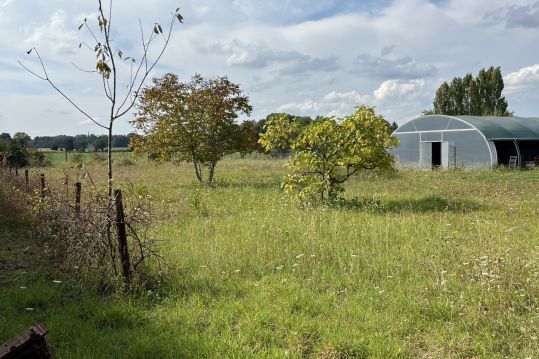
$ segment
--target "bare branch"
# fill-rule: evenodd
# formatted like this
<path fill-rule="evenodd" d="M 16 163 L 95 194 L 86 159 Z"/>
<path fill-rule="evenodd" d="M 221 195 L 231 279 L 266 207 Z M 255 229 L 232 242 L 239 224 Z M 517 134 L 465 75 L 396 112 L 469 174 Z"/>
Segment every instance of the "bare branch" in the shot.
<path fill-rule="evenodd" d="M 124 115 L 131 110 L 131 108 L 135 105 L 137 97 L 145 81 L 150 73 L 160 60 L 164 53 L 167 47 L 171 37 L 175 21 L 175 16 L 172 16 L 165 42 L 159 54 L 155 60 L 151 65 L 145 72 L 137 88 L 134 92 L 136 96 L 132 99 L 125 110 L 121 109 L 125 105 L 126 101 L 125 99 L 122 103 L 122 105 L 118 107 L 118 110 L 115 115 L 116 118 L 120 117 Z M 148 48 L 144 52 L 144 57 L 146 60 L 148 53 Z M 151 36 L 147 46 L 149 46 L 152 37 Z M 128 96 L 129 94 L 132 90 L 129 91 Z M 126 99 L 129 97 L 126 95 Z"/>
<path fill-rule="evenodd" d="M 92 30 L 87 23 L 86 21 L 85 24 L 84 22 L 86 28 L 92 36 L 94 39 L 96 43 L 100 43 L 100 42 Z M 92 50 L 90 46 L 91 51 Z"/>
<path fill-rule="evenodd" d="M 109 14 L 107 27 L 109 28 L 107 30 L 110 35 L 110 31 L 112 16 L 112 6 L 113 1 L 111 0 L 110 0 L 109 7 Z"/>
<path fill-rule="evenodd" d="M 18 61 L 18 62 L 23 68 L 36 77 L 49 83 L 53 89 L 54 89 L 82 114 L 95 124 L 100 127 L 108 130 L 108 127 L 96 121 L 96 120 L 80 107 L 69 97 L 61 90 L 56 86 L 48 76 L 44 63 L 38 51 L 34 48 L 35 51 L 42 68 L 45 76 L 39 75 L 25 66 L 22 62 Z"/>
<path fill-rule="evenodd" d="M 89 73 L 98 73 L 98 71 L 96 70 L 91 70 L 83 69 L 74 63 L 72 62 L 70 63 L 77 69 L 82 72 Z"/>
<path fill-rule="evenodd" d="M 85 46 L 85 47 L 93 52 L 94 52 L 94 49 L 85 42 L 87 41 L 82 41 L 81 44 Z"/>
<path fill-rule="evenodd" d="M 21 67 L 22 67 L 27 71 L 36 77 L 42 80 L 47 80 L 47 78 L 40 75 L 31 70 L 27 67 L 19 60 L 18 61 L 17 61 Z"/>

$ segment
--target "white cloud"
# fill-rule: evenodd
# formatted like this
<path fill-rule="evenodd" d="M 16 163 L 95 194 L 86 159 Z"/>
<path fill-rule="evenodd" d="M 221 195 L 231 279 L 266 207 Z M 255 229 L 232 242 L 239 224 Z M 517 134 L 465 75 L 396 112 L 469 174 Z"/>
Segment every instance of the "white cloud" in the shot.
<path fill-rule="evenodd" d="M 278 112 L 288 112 L 305 114 L 307 113 L 311 114 L 312 113 L 316 113 L 320 112 L 321 108 L 322 108 L 321 103 L 319 103 L 309 99 L 302 102 L 289 103 L 281 106 L 278 108 Z"/>
<path fill-rule="evenodd" d="M 8 6 L 16 0 L 1 0 L 0 3 L 0 12 L 1 14 L 3 10 Z"/>
<path fill-rule="evenodd" d="M 24 41 L 25 47 L 29 48 L 38 46 L 43 49 L 46 49 L 48 53 L 56 54 L 74 53 L 77 42 L 77 37 L 75 31 L 68 29 L 66 25 L 67 19 L 66 13 L 62 10 L 57 10 L 52 14 L 48 23 L 38 27 Z"/>
<path fill-rule="evenodd" d="M 0 0 L 0 24 L 1 26 L 4 22 L 5 23 L 7 24 L 9 20 L 8 16 L 6 16 L 6 10 L 10 4 L 11 4 L 16 0 Z"/>
<path fill-rule="evenodd" d="M 390 99 L 401 99 L 408 96 L 415 96 L 422 93 L 422 91 L 425 87 L 425 81 L 421 79 L 417 80 L 418 79 L 405 82 L 397 80 L 389 80 L 385 81 L 375 90 L 373 94 L 375 99 L 379 101 Z"/>
<path fill-rule="evenodd" d="M 531 87 L 539 87 L 539 64 L 535 64 L 530 66 L 524 67 L 514 72 L 509 73 L 504 77 L 504 81 L 506 88 L 509 92 L 514 92 L 525 89 Z"/>
<path fill-rule="evenodd" d="M 395 80 L 388 80 L 381 83 L 379 87 L 370 94 L 362 94 L 356 91 L 343 92 L 333 91 L 329 92 L 318 100 L 308 99 L 302 102 L 295 102 L 286 104 L 279 107 L 279 111 L 284 112 L 289 112 L 312 116 L 320 114 L 331 116 L 342 116 L 347 115 L 353 112 L 355 107 L 362 105 L 368 105 L 375 106 L 379 112 L 386 116 L 389 120 L 401 122 L 417 115 L 428 106 L 428 102 L 431 100 L 430 95 L 432 91 L 432 85 L 428 84 L 423 79 L 416 79 L 407 81 Z"/>

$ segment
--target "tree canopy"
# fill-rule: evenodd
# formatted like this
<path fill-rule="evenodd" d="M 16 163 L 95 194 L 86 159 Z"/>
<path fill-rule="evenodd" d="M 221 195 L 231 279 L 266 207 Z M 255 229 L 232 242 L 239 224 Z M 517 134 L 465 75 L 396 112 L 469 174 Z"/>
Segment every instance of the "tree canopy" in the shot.
<path fill-rule="evenodd" d="M 508 104 L 506 99 L 502 94 L 504 87 L 504 82 L 500 67 L 491 67 L 487 69 L 481 69 L 475 78 L 469 73 L 462 77 L 456 77 L 449 83 L 445 82 L 437 89 L 433 105 L 433 110 L 425 111 L 426 114 L 462 115 L 483 116 L 510 116 L 511 114 L 508 110 Z"/>
<path fill-rule="evenodd" d="M 391 168 L 394 160 L 387 150 L 397 145 L 398 140 L 390 135 L 387 122 L 382 116 L 376 114 L 373 107 L 360 106 L 355 113 L 342 119 L 326 118 L 320 118 L 308 125 L 302 127 L 296 119 L 283 116 L 278 116 L 267 121 L 265 126 L 266 132 L 261 135 L 260 143 L 268 151 L 290 146 L 292 154 L 287 166 L 292 169 L 292 174 L 288 175 L 284 185 L 285 190 L 297 192 L 300 198 L 307 201 L 316 200 L 333 200 L 344 190 L 343 185 L 348 179 L 362 169 Z"/>
<path fill-rule="evenodd" d="M 6 163 L 10 166 L 17 167 L 23 167 L 32 164 L 42 164 L 44 160 L 44 155 L 34 150 L 29 150 L 28 145 L 31 139 L 29 135 L 23 132 L 17 132 L 12 136 L 7 133 L 2 133 L 0 136 L 0 159 L 6 159 Z"/>
<path fill-rule="evenodd" d="M 239 85 L 233 83 L 226 77 L 218 77 L 214 79 L 205 79 L 200 75 L 196 75 L 188 82 L 180 82 L 177 75 L 170 73 L 153 80 L 153 85 L 145 88 L 141 95 L 138 116 L 132 123 L 142 135 L 132 138 L 132 146 L 136 154 L 148 153 L 154 154 L 157 162 L 171 161 L 176 162 L 188 162 L 193 164 L 197 181 L 212 184 L 216 163 L 227 154 L 255 150 L 249 146 L 257 143 L 249 137 L 255 132 L 250 125 L 239 125 L 235 121 L 241 113 L 249 115 L 252 110 L 247 96 L 243 95 Z M 204 167 L 209 170 L 205 181 L 203 174 Z"/>

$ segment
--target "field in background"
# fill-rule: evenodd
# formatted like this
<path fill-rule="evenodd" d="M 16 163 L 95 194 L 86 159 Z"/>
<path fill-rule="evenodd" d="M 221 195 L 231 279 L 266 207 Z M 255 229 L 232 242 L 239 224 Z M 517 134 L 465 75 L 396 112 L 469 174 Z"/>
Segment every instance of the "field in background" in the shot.
<path fill-rule="evenodd" d="M 44 151 L 40 151 L 45 155 L 45 159 L 49 161 L 52 165 L 61 165 L 61 163 L 70 162 L 75 162 L 81 160 L 88 163 L 93 162 L 101 162 L 104 160 L 106 160 L 107 152 L 78 152 L 74 151 L 66 153 L 62 151 Z M 117 159 L 127 158 L 131 158 L 131 152 L 126 148 L 113 148 L 113 158 L 119 158 Z M 140 159 L 148 160 L 146 156 Z"/>
<path fill-rule="evenodd" d="M 197 186 L 191 166 L 156 166 L 145 161 L 118 163 L 116 183 L 130 182 L 138 190 L 153 195 L 162 250 L 169 267 L 166 284 L 142 298 L 101 297 L 88 293 L 57 270 L 37 261 L 43 270 L 36 274 L 31 265 L 10 278 L 0 276 L 5 284 L 0 305 L 0 342 L 41 319 L 50 329 L 49 339 L 58 357 L 141 357 L 321 357 L 325 358 L 404 357 L 446 358 L 481 357 L 536 357 L 539 340 L 539 171 L 504 171 L 404 172 L 391 176 L 354 178 L 346 187 L 347 202 L 340 208 L 302 208 L 278 189 L 284 172 L 282 160 L 228 159 L 219 163 L 215 189 Z M 20 242 L 10 241 L 11 250 L 1 249 L 0 258 L 40 256 L 39 242 L 32 241 L 19 222 L 0 221 Z M 48 178 L 61 178 L 70 164 L 54 159 L 55 167 L 44 170 Z M 94 179 L 105 178 L 105 165 L 90 161 L 86 164 Z"/>

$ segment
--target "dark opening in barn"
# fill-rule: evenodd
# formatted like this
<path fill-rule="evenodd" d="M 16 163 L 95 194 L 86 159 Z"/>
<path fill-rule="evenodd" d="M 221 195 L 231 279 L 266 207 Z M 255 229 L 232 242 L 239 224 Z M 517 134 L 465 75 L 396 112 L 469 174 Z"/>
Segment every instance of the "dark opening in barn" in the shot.
<path fill-rule="evenodd" d="M 514 141 L 498 140 L 494 141 L 498 158 L 498 164 L 505 165 L 509 165 L 511 157 L 516 157 L 518 160 L 518 153 L 517 148 Z"/>
<path fill-rule="evenodd" d="M 433 168 L 437 168 L 441 166 L 442 162 L 441 161 L 441 142 L 432 142 L 432 166 Z"/>
<path fill-rule="evenodd" d="M 529 168 L 534 167 L 539 167 L 539 140 L 521 140 L 517 141 L 520 153 L 521 161 L 521 166 Z"/>

